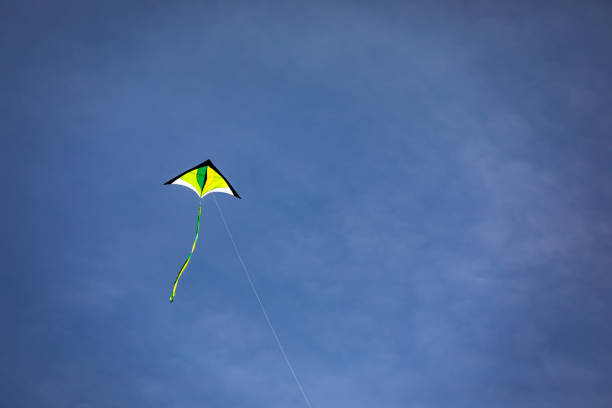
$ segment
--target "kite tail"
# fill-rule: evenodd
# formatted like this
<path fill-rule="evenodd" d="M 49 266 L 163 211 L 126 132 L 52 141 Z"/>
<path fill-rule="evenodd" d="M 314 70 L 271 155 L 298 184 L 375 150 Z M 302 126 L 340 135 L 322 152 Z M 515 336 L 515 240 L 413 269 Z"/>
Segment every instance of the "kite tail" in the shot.
<path fill-rule="evenodd" d="M 199 229 L 201 210 L 201 200 L 200 202 L 198 212 L 198 216 L 197 221 L 195 238 L 192 247 L 191 251 L 180 270 L 174 282 L 172 292 L 169 300 L 171 304 L 174 298 L 176 289 L 180 278 L 183 272 L 186 268 L 194 252 L 198 237 L 199 233 Z"/>

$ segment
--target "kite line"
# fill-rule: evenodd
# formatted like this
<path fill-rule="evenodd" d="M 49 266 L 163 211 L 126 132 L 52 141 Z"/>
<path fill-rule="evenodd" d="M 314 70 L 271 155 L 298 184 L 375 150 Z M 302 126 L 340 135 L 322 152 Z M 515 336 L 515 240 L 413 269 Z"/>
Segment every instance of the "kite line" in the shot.
<path fill-rule="evenodd" d="M 309 408 L 313 408 L 305 392 L 301 383 L 298 378 L 290 361 L 287 356 L 275 329 L 272 324 L 261 299 L 256 289 L 249 272 L 238 249 L 237 245 L 229 228 L 221 208 L 219 205 L 215 195 L 213 194 L 214 200 L 228 235 L 233 245 L 234 250 L 239 260 L 246 277 L 249 283 L 253 293 L 257 300 L 261 310 L 270 329 L 281 353 L 297 385 L 306 404 Z"/>

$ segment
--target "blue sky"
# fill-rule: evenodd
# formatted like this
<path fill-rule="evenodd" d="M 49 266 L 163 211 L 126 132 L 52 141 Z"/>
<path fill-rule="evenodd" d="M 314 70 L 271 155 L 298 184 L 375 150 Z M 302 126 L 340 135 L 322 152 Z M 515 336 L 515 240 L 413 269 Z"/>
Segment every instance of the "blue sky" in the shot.
<path fill-rule="evenodd" d="M 612 106 L 611 7 L 604 2 L 346 2 L 79 2 L 19 1 L 0 5 L 2 171 L 4 175 L 2 259 L 3 282 L 0 396 L 11 407 L 296 407 L 305 406 L 243 275 L 213 202 L 205 200 L 198 248 L 178 287 L 175 304 L 168 304 L 171 284 L 192 243 L 198 200 L 190 190 L 161 183 L 210 157 L 244 198 L 219 195 L 219 201 L 272 320 L 314 407 L 609 407 L 612 403 L 612 276 Z"/>

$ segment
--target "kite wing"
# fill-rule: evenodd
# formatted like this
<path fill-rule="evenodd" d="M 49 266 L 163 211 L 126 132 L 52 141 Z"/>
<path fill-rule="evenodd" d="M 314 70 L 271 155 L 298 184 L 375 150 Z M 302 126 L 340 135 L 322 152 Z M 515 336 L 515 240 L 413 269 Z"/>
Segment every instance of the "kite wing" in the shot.
<path fill-rule="evenodd" d="M 182 173 L 165 183 L 166 185 L 171 184 L 182 185 L 194 191 L 200 198 L 195 238 L 192 247 L 191 251 L 180 270 L 174 282 L 170 299 L 171 304 L 174 298 L 179 279 L 186 268 L 194 252 L 199 233 L 199 229 L 201 212 L 201 206 L 202 198 L 210 193 L 219 192 L 229 194 L 241 198 L 229 182 L 214 165 L 210 160 L 206 161 Z"/>

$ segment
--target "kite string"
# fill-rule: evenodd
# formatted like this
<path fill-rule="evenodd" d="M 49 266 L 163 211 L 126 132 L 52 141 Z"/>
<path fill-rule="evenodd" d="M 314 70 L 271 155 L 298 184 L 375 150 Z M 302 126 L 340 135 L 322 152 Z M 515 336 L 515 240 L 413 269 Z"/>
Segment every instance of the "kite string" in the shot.
<path fill-rule="evenodd" d="M 309 408 L 313 408 L 305 392 L 301 383 L 298 378 L 290 361 L 287 356 L 275 329 L 273 326 L 262 301 L 256 289 L 251 277 L 234 240 L 223 213 L 216 198 L 215 194 L 211 194 L 213 197 L 226 230 L 231 241 L 235 252 L 239 260 L 246 277 L 257 300 L 261 310 L 270 329 L 281 353 L 297 385 L 306 404 Z"/>

